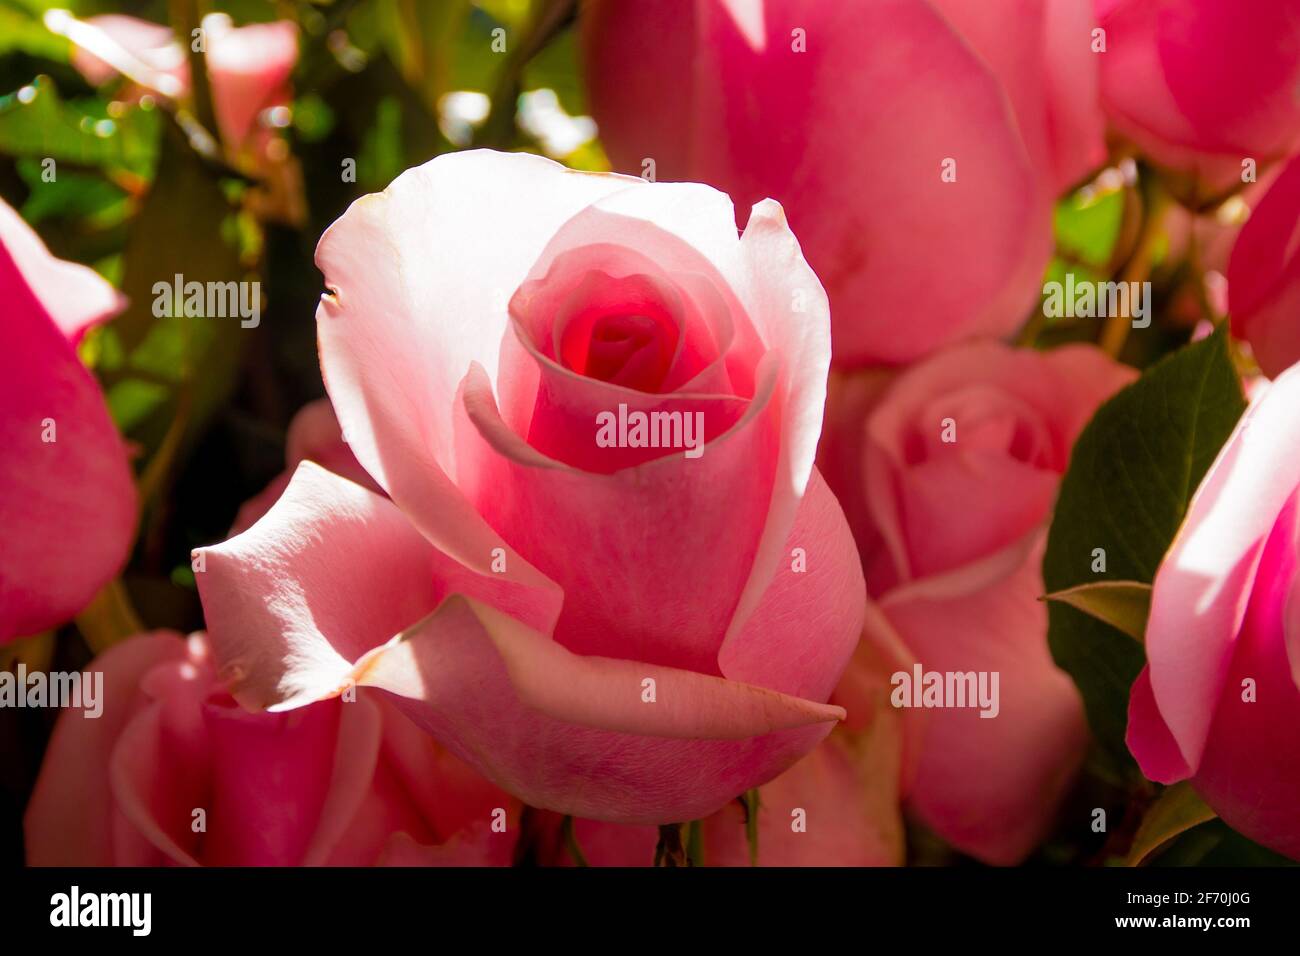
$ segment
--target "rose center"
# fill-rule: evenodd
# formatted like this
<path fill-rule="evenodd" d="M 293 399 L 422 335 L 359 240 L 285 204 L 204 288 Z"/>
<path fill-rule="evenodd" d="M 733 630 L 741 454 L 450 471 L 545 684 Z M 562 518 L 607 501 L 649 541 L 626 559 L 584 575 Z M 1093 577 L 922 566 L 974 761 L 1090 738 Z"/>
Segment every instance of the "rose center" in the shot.
<path fill-rule="evenodd" d="M 668 373 L 676 347 L 676 331 L 667 323 L 643 313 L 615 313 L 601 316 L 590 327 L 585 350 L 566 350 L 566 363 L 574 372 L 610 383 L 649 392 L 657 391 Z"/>

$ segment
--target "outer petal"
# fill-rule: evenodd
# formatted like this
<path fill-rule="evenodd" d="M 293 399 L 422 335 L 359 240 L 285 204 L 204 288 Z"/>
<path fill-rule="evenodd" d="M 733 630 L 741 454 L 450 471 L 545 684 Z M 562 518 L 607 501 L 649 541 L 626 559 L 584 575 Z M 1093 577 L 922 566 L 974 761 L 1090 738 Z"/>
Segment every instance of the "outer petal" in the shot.
<path fill-rule="evenodd" d="M 1300 368 L 1283 373 L 1245 413 L 1193 497 L 1182 526 L 1155 577 L 1145 644 L 1154 699 L 1187 765 L 1194 770 L 1199 765 L 1219 697 L 1223 692 L 1237 637 L 1253 586 L 1263 545 L 1284 505 L 1300 484 L 1300 444 L 1289 438 L 1300 433 Z"/>
<path fill-rule="evenodd" d="M 135 492 L 124 446 L 111 420 L 96 381 L 79 360 L 68 338 L 117 299 L 106 282 L 50 259 L 33 234 L 0 203 L 0 298 L 6 303 L 0 325 L 0 446 L 6 450 L 0 461 L 0 642 L 48 628 L 74 615 L 123 564 L 135 525 Z M 43 286 L 50 280 L 89 294 L 80 305 Z M 40 297 L 50 294 L 63 319 L 59 327 Z"/>
<path fill-rule="evenodd" d="M 1294 660 L 1288 653 L 1287 640 L 1296 641 L 1294 621 L 1296 595 L 1300 590 L 1300 493 L 1298 489 L 1278 518 L 1261 559 L 1258 576 L 1218 704 L 1194 784 L 1209 805 L 1234 829 L 1291 857 L 1300 860 L 1300 740 L 1295 733 L 1277 733 L 1277 728 L 1294 727 L 1300 719 L 1300 689 L 1293 677 Z M 1254 694 L 1246 694 L 1246 686 L 1254 687 Z"/>
<path fill-rule="evenodd" d="M 463 592 L 481 596 L 541 627 L 548 627 L 558 609 L 559 593 L 553 586 L 532 587 L 537 574 L 498 540 L 509 570 L 486 578 L 466 569 L 431 548 L 391 502 L 308 461 L 301 464 L 281 499 L 252 529 L 222 544 L 199 550 L 205 569 L 197 575 L 212 643 L 233 695 L 248 706 L 286 709 L 343 691 L 354 678 L 353 663 L 363 655 L 426 616 L 447 593 Z"/>
<path fill-rule="evenodd" d="M 1080 698 L 1070 679 L 1053 664 L 1046 643 L 1046 608 L 1041 602 L 1040 545 L 1009 576 L 993 582 L 974 578 L 970 570 L 900 588 L 883 598 L 880 606 L 925 671 L 999 673 L 999 710 L 994 718 L 981 718 L 979 708 L 925 710 L 925 739 L 910 797 L 911 805 L 924 821 L 955 846 L 992 864 L 1011 864 L 1021 861 L 1049 830 L 1057 808 L 1082 761 L 1088 738 Z"/>
<path fill-rule="evenodd" d="M 1131 690 L 1126 737 L 1126 744 L 1148 779 L 1164 784 L 1172 784 L 1188 778 L 1191 772 L 1156 705 L 1151 687 L 1149 667 L 1144 667 Z"/>
<path fill-rule="evenodd" d="M 782 564 L 753 615 L 721 645 L 717 664 L 725 677 L 816 700 L 826 700 L 842 673 L 860 635 L 865 611 L 866 592 L 856 548 L 841 509 L 816 469 L 782 552 Z"/>
<path fill-rule="evenodd" d="M 199 581 L 219 658 L 241 699 L 280 709 L 335 694 L 350 681 L 392 690 L 408 714 L 488 778 L 537 806 L 601 818 L 648 822 L 689 819 L 711 811 L 736 794 L 774 776 L 814 745 L 843 713 L 841 709 L 688 671 L 572 654 L 520 620 L 456 594 L 467 593 L 542 624 L 552 604 L 514 580 L 486 580 L 431 551 L 391 504 L 306 462 L 279 503 L 247 534 L 205 552 L 207 566 Z M 415 609 L 438 606 L 438 611 L 390 641 L 385 640 Z M 648 685 L 655 687 L 654 702 L 642 699 Z"/>
<path fill-rule="evenodd" d="M 758 829 L 758 865 L 779 867 L 802 866 L 866 866 L 901 865 L 903 856 L 903 836 L 897 801 L 897 740 L 883 738 L 862 749 L 837 732 L 817 746 L 808 756 L 761 789 Z M 650 867 L 658 840 L 657 828 L 578 819 L 573 821 L 573 834 L 587 862 L 593 866 Z M 743 810 L 735 800 L 702 821 L 702 859 L 705 866 L 748 867 L 751 863 Z M 558 832 L 548 832 L 542 850 L 544 864 L 568 866 L 574 863 Z M 559 819 L 547 821 L 550 831 L 557 831 Z"/>
<path fill-rule="evenodd" d="M 1300 359 L 1300 162 L 1300 158 L 1291 161 L 1265 195 L 1242 228 L 1228 264 L 1229 306 L 1234 334 L 1249 341 L 1255 357 L 1266 374 L 1276 376 Z"/>
<path fill-rule="evenodd" d="M 18 272 L 51 318 L 71 343 L 76 344 L 87 329 L 114 316 L 126 306 L 126 299 L 90 267 L 59 259 L 51 255 L 40 238 L 12 208 L 0 200 L 0 242 L 13 260 Z"/>
<path fill-rule="evenodd" d="M 626 661 L 574 655 L 538 633 L 476 602 L 452 597 L 426 621 L 357 665 L 364 683 L 393 691 L 405 712 L 482 773 L 532 806 L 617 822 L 660 823 L 693 819 L 710 813 L 736 795 L 777 775 L 826 736 L 842 709 L 707 675 Z"/>
<path fill-rule="evenodd" d="M 1010 0 L 992 5 L 973 0 L 930 0 L 997 75 L 1013 106 L 1026 145 L 1045 194 L 1055 195 L 1079 180 L 1105 158 L 1104 123 L 1098 92 L 1098 56 L 1090 50 L 1095 21 L 1090 0 Z"/>

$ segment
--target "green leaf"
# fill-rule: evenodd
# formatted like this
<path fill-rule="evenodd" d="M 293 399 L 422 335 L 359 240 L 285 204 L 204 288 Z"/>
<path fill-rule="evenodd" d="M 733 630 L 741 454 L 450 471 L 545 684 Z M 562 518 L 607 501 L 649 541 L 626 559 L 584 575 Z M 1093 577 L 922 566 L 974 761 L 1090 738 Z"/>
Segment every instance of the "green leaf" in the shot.
<path fill-rule="evenodd" d="M 250 279 L 222 227 L 235 214 L 213 172 L 198 159 L 175 127 L 168 126 L 156 179 L 130 229 L 125 252 L 122 288 L 129 305 L 109 326 L 120 361 L 100 366 L 113 414 L 151 459 L 174 428 L 182 428 L 187 439 L 198 433 L 234 387 L 240 350 L 253 330 L 243 328 L 238 317 L 188 316 L 167 299 L 169 315 L 155 316 L 156 283 L 170 288 L 179 274 L 184 282 L 223 282 Z"/>
<path fill-rule="evenodd" d="M 0 5 L 0 55 L 22 53 L 56 62 L 68 62 L 71 44 L 64 38 L 51 33 L 34 13 L 29 15 Z"/>
<path fill-rule="evenodd" d="M 1079 437 L 1060 490 L 1043 565 L 1045 589 L 1051 594 L 1103 580 L 1150 583 L 1184 516 L 1191 497 L 1246 406 L 1240 384 L 1227 350 L 1226 332 L 1222 330 L 1165 358 L 1102 406 Z M 1089 723 L 1100 745 L 1120 769 L 1134 767 L 1124 742 L 1129 691 L 1145 661 L 1143 648 L 1122 631 L 1062 602 L 1049 602 L 1049 642 L 1054 659 L 1071 676 L 1081 691 Z"/>
<path fill-rule="evenodd" d="M 697 819 L 692 821 L 687 825 L 686 850 L 688 865 L 697 867 L 704 865 L 703 820 Z"/>
<path fill-rule="evenodd" d="M 1058 249 L 1084 262 L 1099 267 L 1108 262 L 1119 234 L 1124 212 L 1124 192 L 1118 189 L 1096 195 L 1079 192 L 1064 199 L 1056 206 L 1054 220 Z"/>
<path fill-rule="evenodd" d="M 26 156 L 89 167 L 104 166 L 126 169 L 146 177 L 150 175 L 157 153 L 158 131 L 162 122 L 157 109 L 130 108 L 114 118 L 108 115 L 106 103 L 96 99 L 73 102 L 63 101 L 49 76 L 38 76 L 31 83 L 0 99 L 0 152 L 15 156 Z"/>
<path fill-rule="evenodd" d="M 1142 819 L 1125 862 L 1126 866 L 1137 866 L 1176 837 L 1192 828 L 1215 818 L 1216 814 L 1196 793 L 1187 781 L 1166 788 L 1147 810 Z"/>
<path fill-rule="evenodd" d="M 1062 602 L 1120 630 L 1140 642 L 1144 640 L 1145 628 L 1150 609 L 1151 585 L 1139 582 L 1118 582 L 1105 581 L 1084 585 L 1045 595 L 1044 600 Z"/>
<path fill-rule="evenodd" d="M 129 205 L 124 191 L 112 182 L 98 175 L 67 170 L 58 171 L 53 181 L 46 181 L 42 176 L 42 163 L 34 157 L 19 158 L 14 165 L 31 192 L 21 211 L 23 218 L 32 225 L 59 218 L 88 219 L 95 228 L 106 228 L 117 225 L 125 219 L 129 210 Z"/>

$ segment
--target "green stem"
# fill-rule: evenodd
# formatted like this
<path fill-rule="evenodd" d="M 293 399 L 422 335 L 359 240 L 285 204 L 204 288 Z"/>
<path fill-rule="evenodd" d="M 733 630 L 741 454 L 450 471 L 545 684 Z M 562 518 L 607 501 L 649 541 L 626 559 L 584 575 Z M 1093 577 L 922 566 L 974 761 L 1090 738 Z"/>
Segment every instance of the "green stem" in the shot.
<path fill-rule="evenodd" d="M 588 867 L 589 864 L 578 842 L 574 829 L 572 816 L 566 815 L 563 819 L 561 827 L 562 836 L 566 850 L 574 864 L 579 867 Z"/>

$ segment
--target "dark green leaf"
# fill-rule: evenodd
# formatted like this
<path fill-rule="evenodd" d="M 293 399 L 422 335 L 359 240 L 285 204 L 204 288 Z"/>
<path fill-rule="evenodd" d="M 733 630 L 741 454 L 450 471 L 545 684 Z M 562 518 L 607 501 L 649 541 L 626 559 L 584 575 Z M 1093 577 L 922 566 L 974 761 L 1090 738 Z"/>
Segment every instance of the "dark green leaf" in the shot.
<path fill-rule="evenodd" d="M 1145 861 L 1154 853 L 1181 834 L 1199 825 L 1215 818 L 1215 814 L 1194 791 L 1189 782 L 1184 782 L 1165 788 L 1144 814 L 1126 860 L 1126 865 L 1135 866 Z"/>
<path fill-rule="evenodd" d="M 1222 331 L 1186 347 L 1146 370 L 1142 377 L 1102 406 L 1077 440 L 1060 492 L 1043 565 L 1044 584 L 1049 593 L 1103 580 L 1150 582 L 1182 520 L 1191 497 L 1245 407 L 1241 386 L 1226 348 L 1226 333 Z M 1129 689 L 1144 663 L 1144 650 L 1126 634 L 1066 604 L 1049 603 L 1049 641 L 1054 658 L 1080 688 L 1091 728 L 1102 747 L 1121 766 L 1132 765 L 1124 743 Z M 1092 570 L 1103 553 L 1105 570 Z"/>

